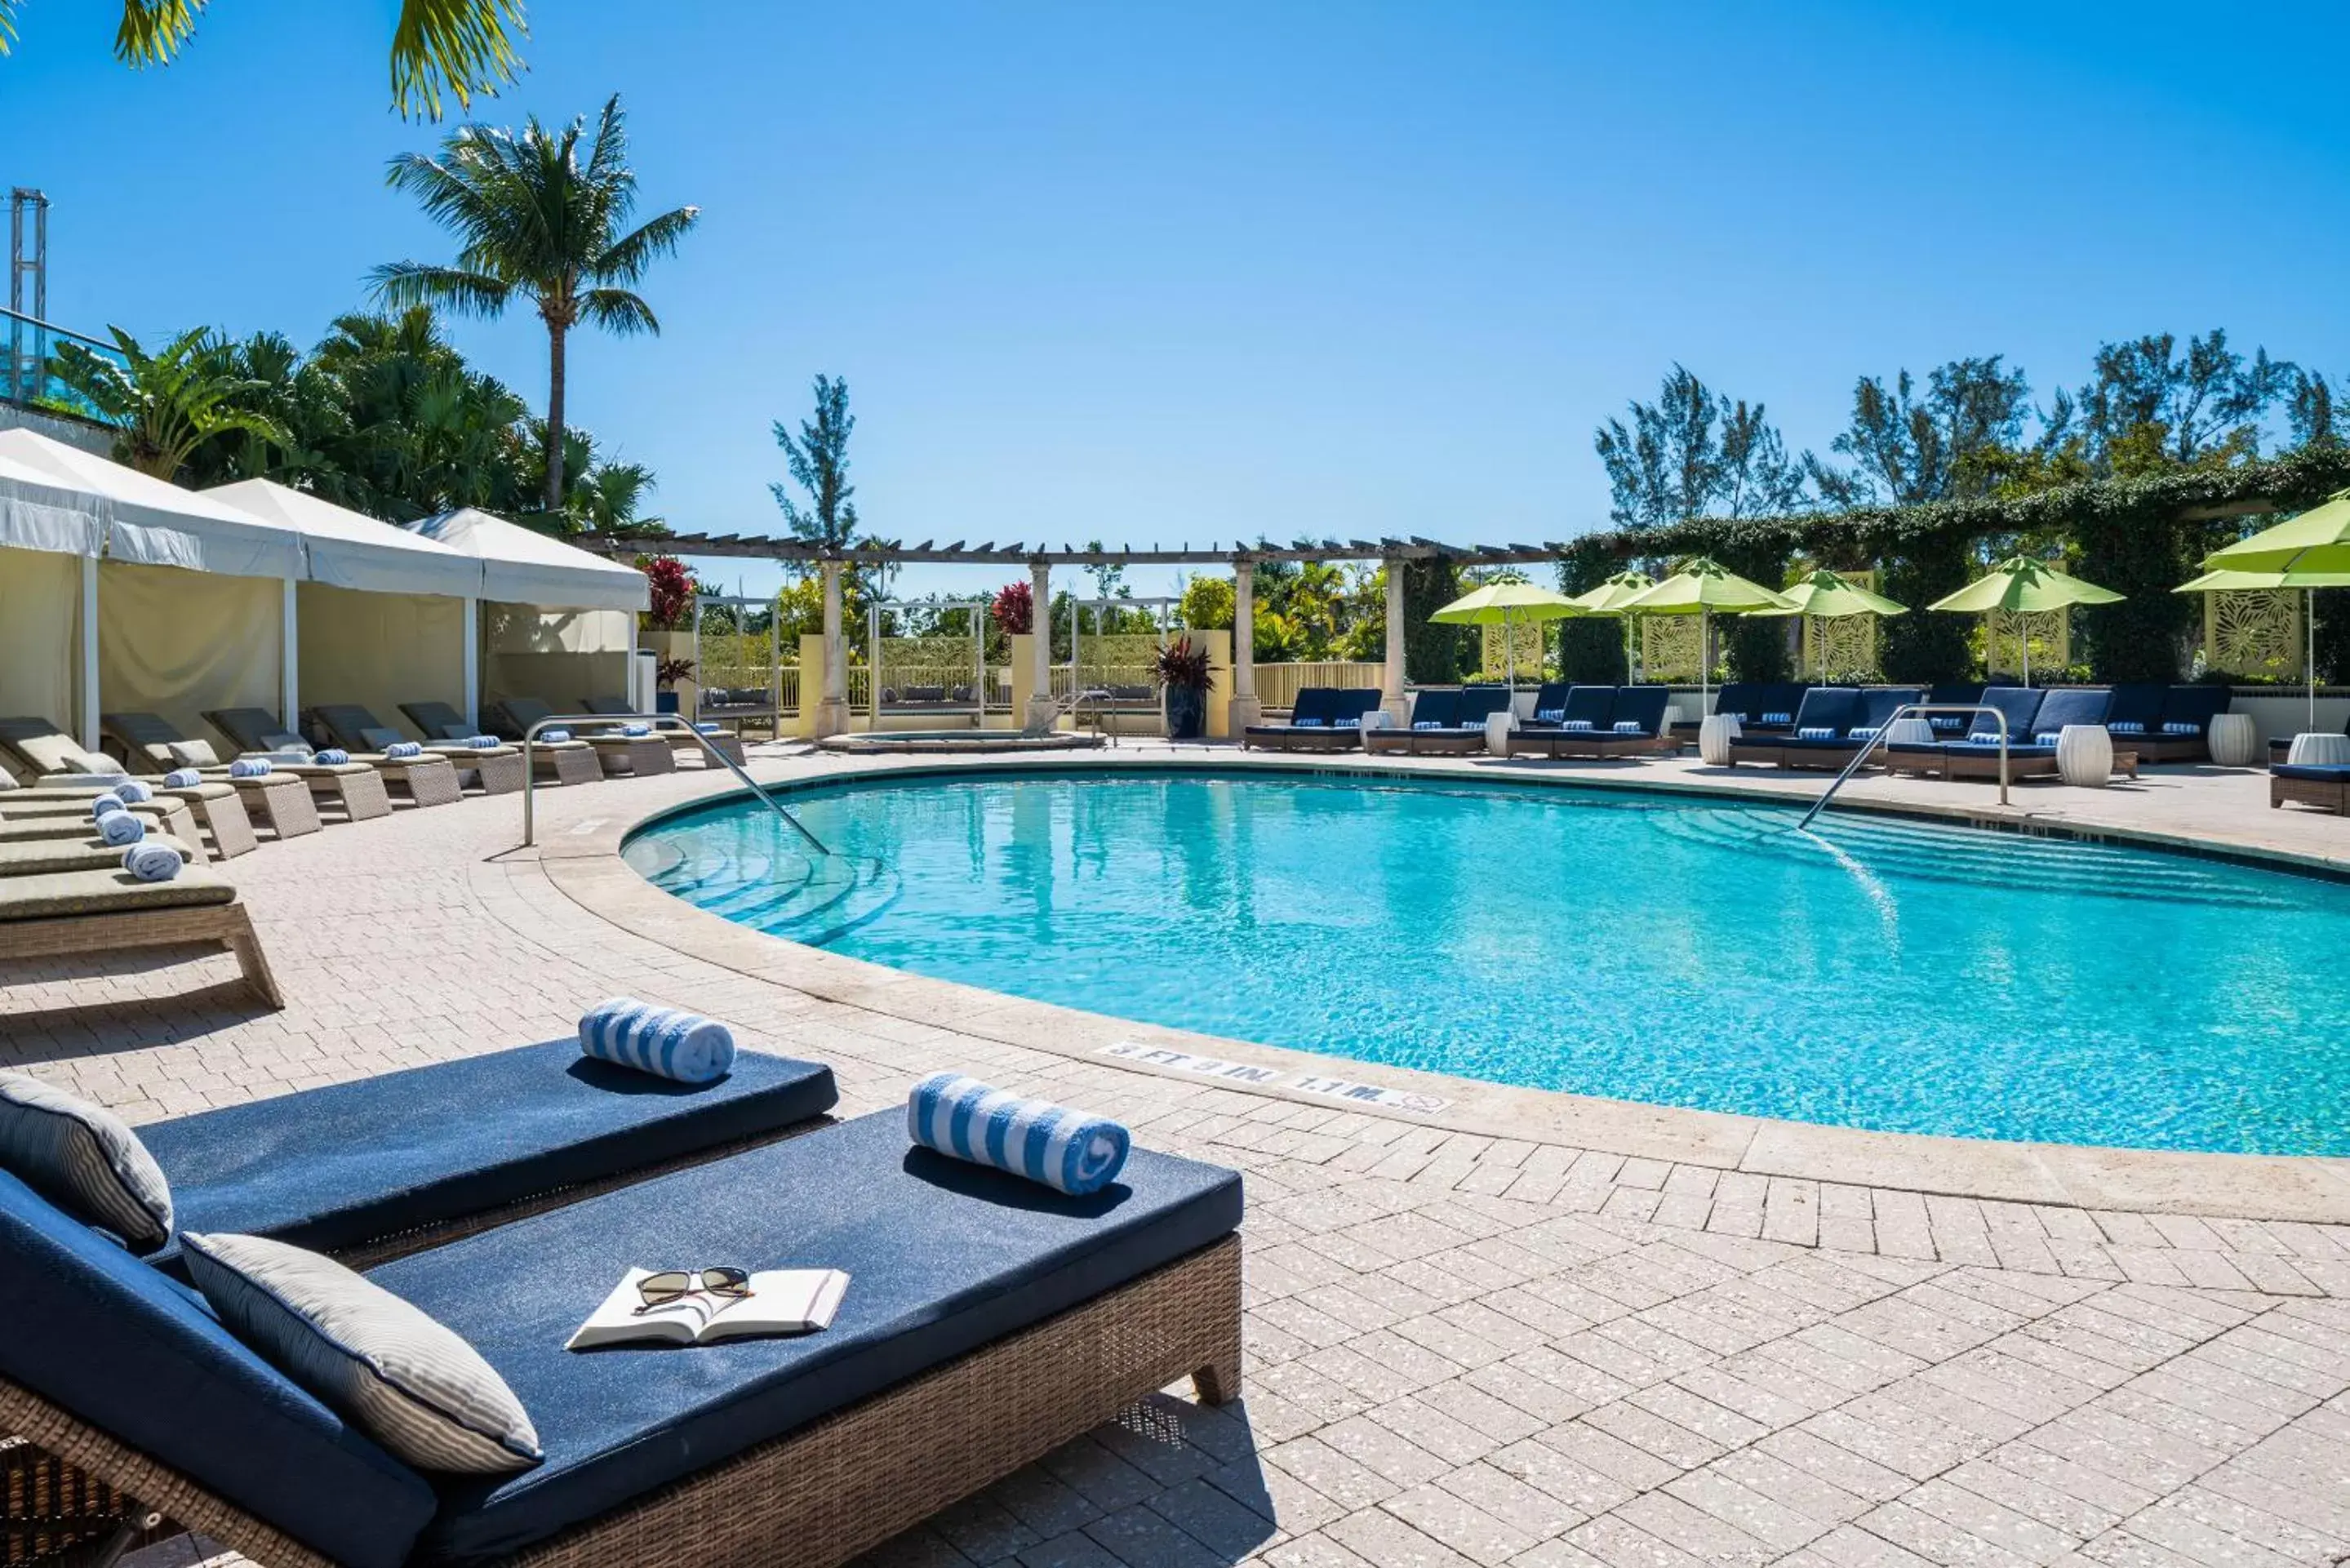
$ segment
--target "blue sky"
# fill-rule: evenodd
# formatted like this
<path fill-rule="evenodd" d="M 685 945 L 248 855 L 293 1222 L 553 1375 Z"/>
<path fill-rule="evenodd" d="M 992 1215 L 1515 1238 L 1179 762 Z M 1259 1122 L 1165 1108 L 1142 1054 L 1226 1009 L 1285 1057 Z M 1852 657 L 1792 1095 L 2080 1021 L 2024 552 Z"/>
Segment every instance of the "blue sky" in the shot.
<path fill-rule="evenodd" d="M 1826 450 L 1857 374 L 2003 350 L 2046 391 L 2081 378 L 2100 338 L 2225 325 L 2240 344 L 2350 373 L 2350 139 L 2336 78 L 2350 23 L 2319 4 L 1833 5 L 1347 4 L 681 5 L 539 0 L 525 78 L 478 116 L 566 118 L 623 93 L 647 202 L 702 206 L 703 226 L 645 286 L 667 328 L 660 339 L 575 339 L 572 415 L 660 474 L 660 507 L 681 528 L 753 532 L 775 526 L 773 418 L 802 416 L 816 371 L 847 376 L 860 421 L 852 457 L 867 525 L 892 536 L 1137 542 L 1409 533 L 1466 542 L 1562 537 L 1605 522 L 1607 494 L 1591 430 L 1680 359 L 1721 389 L 1765 401 L 1793 446 Z M 440 134 L 389 113 L 383 58 L 390 1 L 220 0 L 180 64 L 138 74 L 111 63 L 106 4 L 31 0 L 16 57 L 0 64 L 0 179 L 53 197 L 51 316 L 157 335 L 197 321 L 315 339 L 379 260 L 445 255 L 445 241 L 380 181 L 384 160 Z M 454 329 L 461 344 L 536 401 L 544 400 L 544 332 L 519 314 Z M 933 571 L 910 587 L 976 589 L 1002 574 Z"/>

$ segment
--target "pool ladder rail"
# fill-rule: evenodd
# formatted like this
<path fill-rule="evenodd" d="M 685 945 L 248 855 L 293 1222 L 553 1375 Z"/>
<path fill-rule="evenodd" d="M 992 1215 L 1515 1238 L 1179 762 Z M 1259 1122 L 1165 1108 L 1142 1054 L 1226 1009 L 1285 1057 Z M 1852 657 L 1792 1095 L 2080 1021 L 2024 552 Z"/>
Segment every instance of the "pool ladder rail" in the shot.
<path fill-rule="evenodd" d="M 1999 804 L 2010 805 L 2010 738 L 2007 716 L 2002 710 L 1981 704 L 1918 702 L 1904 704 L 1885 721 L 1872 743 L 1859 748 L 1797 824 L 1795 831 L 1806 830 L 1828 805 L 1843 784 L 1881 749 L 1890 757 L 1889 732 L 1897 722 L 1908 718 L 1928 718 L 1934 714 L 1978 716 L 1988 713 L 1996 719 L 1999 747 Z"/>
<path fill-rule="evenodd" d="M 1107 688 L 1088 688 L 1055 699 L 1051 718 L 1046 722 L 1024 724 L 1021 732 L 1024 738 L 1041 737 L 1053 732 L 1062 717 L 1072 719 L 1073 729 L 1083 729 L 1085 704 L 1092 703 L 1093 726 L 1095 732 L 1105 739 L 1111 749 L 1118 749 L 1117 732 L 1107 724 L 1105 704 L 1112 700 Z"/>
<path fill-rule="evenodd" d="M 702 749 L 706 756 L 727 768 L 756 797 L 820 856 L 828 859 L 834 854 L 810 829 L 694 726 L 676 713 L 550 715 L 527 726 L 524 738 L 523 847 L 535 846 L 535 749 L 542 730 L 577 725 L 607 729 L 631 722 L 644 723 L 656 732 L 664 727 L 690 736 Z"/>

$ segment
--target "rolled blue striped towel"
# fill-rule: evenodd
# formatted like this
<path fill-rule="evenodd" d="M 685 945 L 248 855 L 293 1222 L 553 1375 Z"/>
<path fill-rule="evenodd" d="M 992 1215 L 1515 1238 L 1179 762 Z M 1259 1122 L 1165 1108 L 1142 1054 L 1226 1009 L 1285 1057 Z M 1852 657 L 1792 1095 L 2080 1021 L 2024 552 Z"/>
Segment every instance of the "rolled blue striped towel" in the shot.
<path fill-rule="evenodd" d="M 162 783 L 164 787 L 176 790 L 193 789 L 200 787 L 203 781 L 199 770 L 192 768 L 180 768 L 172 771 L 163 775 Z"/>
<path fill-rule="evenodd" d="M 639 722 L 630 722 L 620 725 L 620 733 L 627 738 L 645 738 L 650 736 L 651 732 L 650 725 Z"/>
<path fill-rule="evenodd" d="M 536 738 L 540 743 L 558 743 L 569 742 L 572 738 L 570 732 L 565 729 L 556 728 L 542 732 Z"/>
<path fill-rule="evenodd" d="M 694 728 L 698 732 L 704 734 L 717 734 L 725 732 L 723 725 L 716 722 L 695 722 Z"/>
<path fill-rule="evenodd" d="M 916 1085 L 909 1097 L 908 1131 L 913 1141 L 943 1155 L 997 1168 L 1076 1196 L 1090 1195 L 1111 1183 L 1121 1170 L 1130 1148 L 1130 1134 L 1121 1124 L 1045 1101 L 1023 1097 L 960 1074 L 938 1073 Z"/>
<path fill-rule="evenodd" d="M 1332 728 L 1345 730 L 1361 730 L 1363 721 L 1358 718 L 1346 718 L 1335 721 Z"/>
<path fill-rule="evenodd" d="M 1565 711 L 1562 708 L 1540 709 L 1534 715 L 1537 721 L 1547 722 L 1557 722 L 1564 719 Z"/>
<path fill-rule="evenodd" d="M 97 833 L 109 846 L 122 847 L 138 843 L 146 837 L 145 825 L 140 818 L 126 810 L 119 809 L 99 816 L 96 821 Z"/>
<path fill-rule="evenodd" d="M 1293 728 L 1320 728 L 1326 727 L 1324 720 L 1318 717 L 1310 716 L 1293 719 Z"/>
<path fill-rule="evenodd" d="M 1563 730 L 1578 732 L 1590 732 L 1595 728 L 1593 721 L 1579 719 L 1564 720 L 1561 724 Z"/>
<path fill-rule="evenodd" d="M 488 734 L 476 734 L 469 738 L 465 743 L 470 749 L 482 750 L 491 750 L 497 749 L 503 744 L 496 736 Z"/>
<path fill-rule="evenodd" d="M 118 794 L 109 791 L 94 796 L 90 803 L 90 813 L 94 821 L 101 821 L 109 815 L 123 813 L 127 809 L 125 801 Z"/>
<path fill-rule="evenodd" d="M 2199 734 L 2201 731 L 2201 724 L 2191 722 L 2165 722 L 2162 726 L 2162 732 L 2168 735 L 2189 736 Z"/>
<path fill-rule="evenodd" d="M 2042 731 L 2033 737 L 2033 744 L 2053 746 L 2058 743 L 2062 738 L 2061 731 Z"/>
<path fill-rule="evenodd" d="M 272 772 L 272 765 L 268 759 L 258 757 L 240 757 L 229 764 L 229 776 L 233 778 L 255 778 L 266 776 Z"/>
<path fill-rule="evenodd" d="M 2117 734 L 2137 735 L 2145 733 L 2145 725 L 2142 722 L 2133 721 L 2117 721 L 2109 722 L 2106 727 L 2112 732 Z"/>
<path fill-rule="evenodd" d="M 1872 740 L 1877 738 L 1881 732 L 1878 726 L 1856 726 L 1847 731 L 1847 738 L 1855 740 Z"/>
<path fill-rule="evenodd" d="M 1765 712 L 1761 717 L 1761 722 L 1767 724 L 1784 724 L 1792 722 L 1792 715 L 1785 712 Z"/>
<path fill-rule="evenodd" d="M 712 1082 L 730 1072 L 736 1052 L 733 1033 L 723 1023 L 695 1013 L 657 1006 L 631 997 L 616 997 L 597 1004 L 581 1018 L 578 1033 L 583 1052 L 588 1055 L 677 1081 L 694 1084 Z"/>
<path fill-rule="evenodd" d="M 146 803 L 152 799 L 152 791 L 145 783 L 136 780 L 126 779 L 114 786 L 110 793 L 128 805 Z"/>
<path fill-rule="evenodd" d="M 1928 722 L 1932 729 L 1939 732 L 1956 732 L 1963 728 L 1964 721 L 1960 716 L 1931 716 Z"/>
<path fill-rule="evenodd" d="M 1797 729 L 1797 739 L 1814 741 L 1832 740 L 1835 738 L 1835 730 L 1832 727 L 1809 726 Z"/>
<path fill-rule="evenodd" d="M 133 877 L 141 882 L 160 882 L 172 880 L 182 872 L 184 863 L 177 846 L 159 841 L 134 843 L 127 847 L 122 858 L 123 868 Z"/>
<path fill-rule="evenodd" d="M 1627 720 L 1615 722 L 1612 732 L 1618 734 L 1640 734 L 1645 732 L 1643 725 L 1638 721 Z"/>
<path fill-rule="evenodd" d="M 422 755 L 424 748 L 420 742 L 401 741 L 386 746 L 383 753 L 387 759 L 395 761 L 413 759 Z"/>
<path fill-rule="evenodd" d="M 1435 731 L 1447 727 L 1437 722 L 1438 721 L 1415 721 L 1411 726 L 1414 731 Z"/>
<path fill-rule="evenodd" d="M 350 762 L 350 755 L 347 750 L 338 747 L 329 747 L 317 751 L 314 755 L 314 760 L 322 765 L 339 766 L 347 764 Z"/>

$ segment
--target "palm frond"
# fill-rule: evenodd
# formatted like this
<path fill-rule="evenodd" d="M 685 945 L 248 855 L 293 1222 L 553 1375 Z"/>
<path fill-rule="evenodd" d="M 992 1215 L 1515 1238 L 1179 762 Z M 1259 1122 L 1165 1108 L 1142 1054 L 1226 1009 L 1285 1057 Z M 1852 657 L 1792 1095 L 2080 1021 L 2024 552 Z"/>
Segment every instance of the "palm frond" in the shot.
<path fill-rule="evenodd" d="M 396 309 L 424 306 L 442 306 L 468 316 L 494 317 L 502 312 L 513 291 L 511 285 L 497 277 L 459 267 L 438 266 L 412 262 L 399 262 L 379 265 L 369 274 L 373 291 L 381 301 Z"/>
<path fill-rule="evenodd" d="M 18 0 L 0 0 L 0 57 L 9 53 L 16 35 L 15 19 Z"/>
<path fill-rule="evenodd" d="M 651 308 L 642 298 L 629 291 L 614 288 L 597 288 L 585 291 L 579 299 L 580 316 L 584 320 L 620 336 L 640 332 L 659 336 L 660 327 Z"/>
<path fill-rule="evenodd" d="M 489 95 L 514 79 L 523 66 L 514 40 L 528 31 L 520 0 L 402 0 L 391 51 L 391 86 L 395 109 L 404 116 L 418 114 L 436 121 L 442 116 L 444 90 L 462 108 L 469 107 L 476 95 Z"/>
<path fill-rule="evenodd" d="M 698 207 L 686 206 L 656 216 L 605 249 L 591 264 L 589 274 L 599 280 L 618 284 L 633 284 L 641 278 L 653 258 L 674 254 L 681 239 L 697 225 L 699 214 Z"/>
<path fill-rule="evenodd" d="M 118 58 L 130 65 L 168 64 L 193 33 L 197 17 L 208 0 L 125 0 L 115 47 Z"/>

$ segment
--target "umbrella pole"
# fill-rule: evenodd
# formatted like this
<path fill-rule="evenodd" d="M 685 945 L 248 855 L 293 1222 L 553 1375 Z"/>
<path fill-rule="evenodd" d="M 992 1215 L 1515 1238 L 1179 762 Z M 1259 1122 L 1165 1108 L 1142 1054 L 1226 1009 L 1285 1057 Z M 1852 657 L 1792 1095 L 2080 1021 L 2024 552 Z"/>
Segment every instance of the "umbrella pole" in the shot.
<path fill-rule="evenodd" d="M 2304 592 L 2305 601 L 2304 615 L 2306 643 L 2305 664 L 2305 682 L 2308 695 L 2309 728 L 2313 733 L 2316 729 L 2314 711 L 2314 588 L 2306 588 Z"/>
<path fill-rule="evenodd" d="M 1701 604 L 1700 610 L 1700 718 L 1703 718 L 1710 704 L 1710 609 Z"/>

